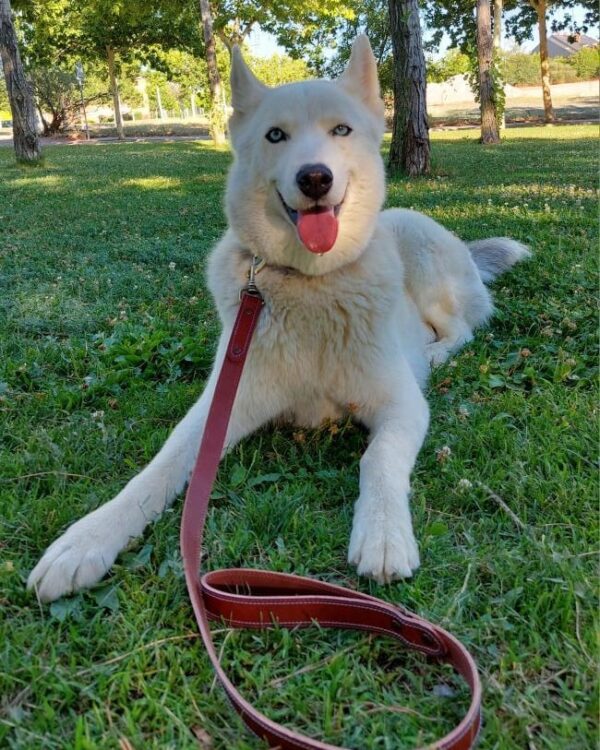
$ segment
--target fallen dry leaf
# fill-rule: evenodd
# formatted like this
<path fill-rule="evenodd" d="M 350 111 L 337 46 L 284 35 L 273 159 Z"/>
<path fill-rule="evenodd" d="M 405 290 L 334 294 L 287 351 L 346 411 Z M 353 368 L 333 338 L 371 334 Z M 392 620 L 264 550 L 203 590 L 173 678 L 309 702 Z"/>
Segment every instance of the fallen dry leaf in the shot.
<path fill-rule="evenodd" d="M 199 747 L 203 750 L 211 750 L 213 746 L 211 737 L 202 727 L 198 726 L 192 727 L 192 732 L 198 741 Z"/>

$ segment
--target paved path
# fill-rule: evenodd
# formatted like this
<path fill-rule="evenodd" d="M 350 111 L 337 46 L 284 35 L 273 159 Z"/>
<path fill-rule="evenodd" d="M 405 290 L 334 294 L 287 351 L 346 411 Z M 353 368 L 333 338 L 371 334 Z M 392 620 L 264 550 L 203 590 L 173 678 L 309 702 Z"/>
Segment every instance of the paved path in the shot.
<path fill-rule="evenodd" d="M 128 143 L 161 142 L 210 140 L 209 135 L 196 134 L 194 135 L 165 135 L 130 137 L 120 140 L 115 137 L 104 137 L 92 138 L 88 140 L 83 139 L 71 140 L 68 138 L 41 138 L 42 147 L 59 145 L 62 146 L 83 146 Z M 12 146 L 12 131 L 7 129 L 0 129 L 0 146 Z"/>
<path fill-rule="evenodd" d="M 72 140 L 66 137 L 60 138 L 41 138 L 42 146 L 86 146 L 128 143 L 140 143 L 190 141 L 207 141 L 211 139 L 207 134 L 198 133 L 191 135 L 161 135 L 129 136 L 122 140 L 112 136 L 99 137 L 88 140 L 82 139 Z M 457 108 L 451 111 L 446 105 L 440 115 L 435 111 L 441 108 L 432 105 L 430 113 L 431 131 L 475 128 L 479 126 L 479 114 L 476 106 L 470 107 L 467 102 L 462 109 Z M 553 107 L 557 118 L 555 125 L 597 124 L 599 117 L 597 98 L 577 105 L 561 105 Z M 507 108 L 507 128 L 543 125 L 543 107 L 513 105 Z M 0 129 L 0 146 L 12 146 L 12 131 L 8 129 Z"/>

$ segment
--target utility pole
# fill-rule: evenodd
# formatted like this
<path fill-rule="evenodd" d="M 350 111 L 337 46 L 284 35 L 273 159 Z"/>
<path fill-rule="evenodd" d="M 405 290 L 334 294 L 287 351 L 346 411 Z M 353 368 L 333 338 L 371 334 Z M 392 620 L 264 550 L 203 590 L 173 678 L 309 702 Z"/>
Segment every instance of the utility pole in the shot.
<path fill-rule="evenodd" d="M 79 85 L 81 102 L 81 109 L 83 114 L 84 124 L 84 128 L 86 136 L 86 140 L 90 139 L 89 129 L 85 104 L 83 90 L 83 86 L 85 78 L 84 70 L 81 61 L 77 61 L 75 68 L 75 75 Z"/>
<path fill-rule="evenodd" d="M 157 85 L 156 89 L 157 105 L 158 115 L 161 120 L 165 119 L 164 116 L 164 111 L 162 106 L 162 102 L 159 88 Z"/>

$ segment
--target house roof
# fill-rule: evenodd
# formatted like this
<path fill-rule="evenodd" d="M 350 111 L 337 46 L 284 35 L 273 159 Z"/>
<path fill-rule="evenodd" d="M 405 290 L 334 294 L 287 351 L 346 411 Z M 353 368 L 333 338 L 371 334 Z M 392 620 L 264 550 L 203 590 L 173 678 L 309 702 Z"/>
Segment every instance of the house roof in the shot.
<path fill-rule="evenodd" d="M 579 34 L 575 35 L 566 33 L 553 33 L 548 39 L 548 51 L 549 57 L 557 57 L 561 56 L 566 57 L 571 56 L 583 48 L 588 47 L 595 47 L 599 44 L 597 40 L 585 34 Z M 539 46 L 538 44 L 532 52 L 539 52 Z M 570 37 L 573 41 L 569 41 Z"/>

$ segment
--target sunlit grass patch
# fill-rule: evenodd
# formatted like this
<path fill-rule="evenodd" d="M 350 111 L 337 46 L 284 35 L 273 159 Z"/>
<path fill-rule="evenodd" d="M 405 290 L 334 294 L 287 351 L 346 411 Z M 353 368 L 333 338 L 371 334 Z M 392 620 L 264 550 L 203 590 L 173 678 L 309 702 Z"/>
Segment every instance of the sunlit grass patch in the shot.
<path fill-rule="evenodd" d="M 173 177 L 155 176 L 143 177 L 123 180 L 121 184 L 125 187 L 139 188 L 145 190 L 164 190 L 175 189 L 181 186 L 182 182 L 181 180 Z"/>

